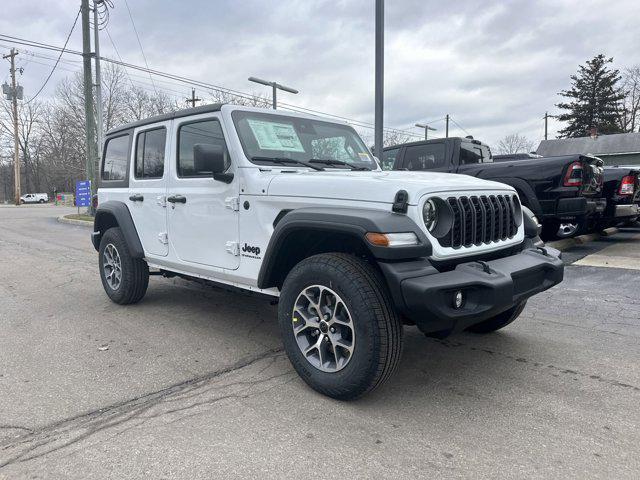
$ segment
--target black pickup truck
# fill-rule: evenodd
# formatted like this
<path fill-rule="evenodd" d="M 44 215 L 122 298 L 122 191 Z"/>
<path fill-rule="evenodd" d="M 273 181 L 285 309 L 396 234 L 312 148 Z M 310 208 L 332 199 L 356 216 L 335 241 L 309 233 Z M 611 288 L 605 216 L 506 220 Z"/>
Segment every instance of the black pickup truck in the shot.
<path fill-rule="evenodd" d="M 384 148 L 382 159 L 382 168 L 387 170 L 434 171 L 465 174 L 510 185 L 516 189 L 523 204 L 531 209 L 543 223 L 543 237 L 549 239 L 562 234 L 564 224 L 586 226 L 605 210 L 606 202 L 601 196 L 603 176 L 602 160 L 595 157 L 582 155 L 571 155 L 555 157 L 531 158 L 524 160 L 504 161 L 494 163 L 490 149 L 486 144 L 471 138 L 450 137 L 452 138 L 425 140 Z"/>
<path fill-rule="evenodd" d="M 640 215 L 640 166 L 606 166 L 604 170 L 603 190 L 602 195 L 607 201 L 607 205 L 598 222 L 598 227 L 603 228 L 631 223 L 637 220 Z"/>

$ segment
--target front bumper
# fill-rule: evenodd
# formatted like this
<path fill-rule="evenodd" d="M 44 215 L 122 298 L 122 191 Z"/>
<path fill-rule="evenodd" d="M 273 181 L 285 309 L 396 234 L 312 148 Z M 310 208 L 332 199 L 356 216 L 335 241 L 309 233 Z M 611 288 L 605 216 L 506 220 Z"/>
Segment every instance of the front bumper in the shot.
<path fill-rule="evenodd" d="M 403 314 L 418 325 L 424 332 L 445 330 L 459 331 L 496 315 L 529 298 L 561 282 L 563 278 L 564 265 L 557 250 L 548 247 L 538 248 L 530 247 L 517 254 L 485 262 L 470 262 L 457 265 L 454 270 L 440 273 L 434 267 L 422 269 L 382 266 L 383 271 L 390 285 L 393 297 Z M 454 297 L 459 290 L 463 295 L 463 305 L 459 308 L 454 308 Z M 418 275 L 412 276 L 412 271 Z"/>

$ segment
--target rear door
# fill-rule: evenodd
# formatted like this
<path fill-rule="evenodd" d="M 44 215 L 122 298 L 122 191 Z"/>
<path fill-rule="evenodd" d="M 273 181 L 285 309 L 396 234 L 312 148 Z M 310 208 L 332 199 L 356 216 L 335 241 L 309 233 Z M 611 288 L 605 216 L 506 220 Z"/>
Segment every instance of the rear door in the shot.
<path fill-rule="evenodd" d="M 167 176 L 166 160 L 170 155 L 170 121 L 135 129 L 134 135 L 129 187 L 128 206 L 145 252 L 150 255 L 163 256 L 168 255 L 166 202 Z"/>
<path fill-rule="evenodd" d="M 225 153 L 227 171 L 231 171 L 235 168 L 232 164 L 226 146 L 224 130 L 219 114 L 209 114 L 201 116 L 176 119 L 174 125 L 174 133 L 176 158 L 172 162 L 171 172 L 167 194 L 167 208 L 169 231 L 169 241 L 178 258 L 184 262 L 233 270 L 239 267 L 238 245 L 239 233 L 238 205 L 239 185 L 237 176 L 229 183 L 213 179 L 213 172 L 194 162 L 194 146 L 198 144 L 208 144 L 221 146 Z"/>

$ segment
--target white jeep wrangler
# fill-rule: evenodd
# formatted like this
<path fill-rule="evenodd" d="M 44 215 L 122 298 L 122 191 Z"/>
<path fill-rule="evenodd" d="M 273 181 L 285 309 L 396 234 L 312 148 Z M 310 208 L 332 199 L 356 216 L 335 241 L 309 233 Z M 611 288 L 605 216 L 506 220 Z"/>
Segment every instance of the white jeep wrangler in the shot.
<path fill-rule="evenodd" d="M 107 134 L 100 172 L 97 210 L 92 241 L 99 254 L 99 270 L 106 294 L 117 304 L 137 303 L 145 294 L 150 273 L 201 279 L 216 285 L 279 299 L 278 319 L 285 351 L 300 376 L 315 390 L 338 399 L 353 399 L 377 387 L 391 375 L 401 356 L 403 324 L 415 324 L 427 335 L 441 337 L 465 329 L 481 333 L 494 331 L 512 322 L 520 313 L 529 297 L 562 281 L 564 268 L 558 251 L 540 245 L 536 223 L 530 214 L 524 215 L 516 192 L 509 186 L 462 175 L 421 172 L 383 171 L 351 126 L 313 116 L 217 104 L 184 110 L 118 127 Z"/>

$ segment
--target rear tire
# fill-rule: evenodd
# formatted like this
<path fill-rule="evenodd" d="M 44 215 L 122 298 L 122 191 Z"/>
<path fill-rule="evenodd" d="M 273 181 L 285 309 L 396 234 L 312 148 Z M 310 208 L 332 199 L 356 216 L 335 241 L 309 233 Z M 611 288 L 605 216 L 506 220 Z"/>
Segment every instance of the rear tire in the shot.
<path fill-rule="evenodd" d="M 278 319 L 285 350 L 295 370 L 310 387 L 323 394 L 339 400 L 355 399 L 376 388 L 389 378 L 399 363 L 402 347 L 402 326 L 380 274 L 367 262 L 351 255 L 340 253 L 326 253 L 310 257 L 297 264 L 286 277 L 279 300 Z"/>
<path fill-rule="evenodd" d="M 43 204 L 45 203 L 45 200 L 44 199 L 40 199 L 38 202 L 38 203 Z"/>
<path fill-rule="evenodd" d="M 467 330 L 474 333 L 483 334 L 491 333 L 505 327 L 517 319 L 522 312 L 526 305 L 526 300 L 497 315 L 482 322 L 467 328 Z"/>
<path fill-rule="evenodd" d="M 113 302 L 123 305 L 137 303 L 144 297 L 148 286 L 149 272 L 147 263 L 142 259 L 132 257 L 125 239 L 119 227 L 115 227 L 107 230 L 102 236 L 99 248 L 99 267 L 101 280 L 106 293 Z"/>

